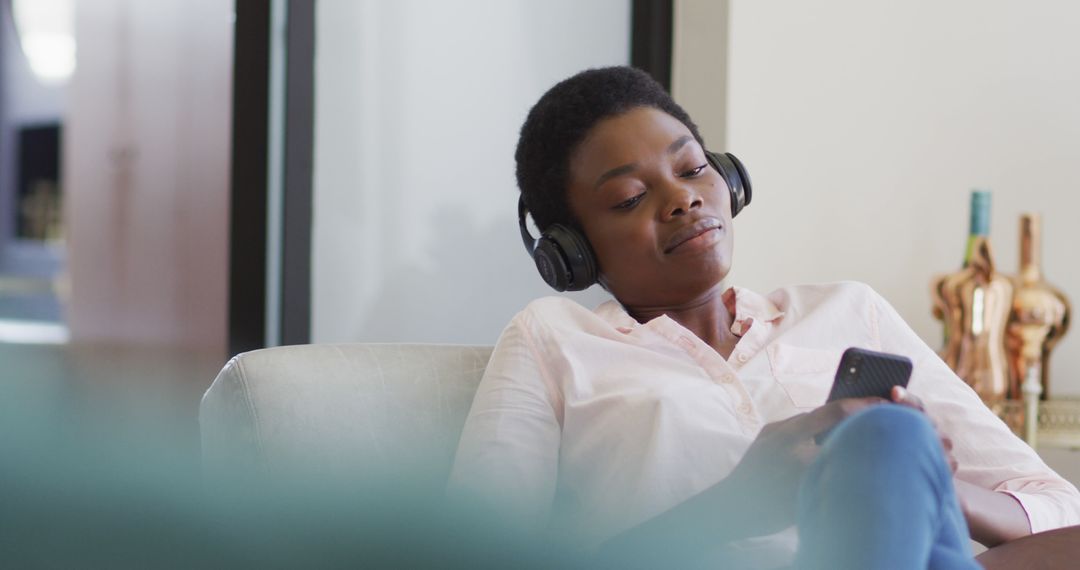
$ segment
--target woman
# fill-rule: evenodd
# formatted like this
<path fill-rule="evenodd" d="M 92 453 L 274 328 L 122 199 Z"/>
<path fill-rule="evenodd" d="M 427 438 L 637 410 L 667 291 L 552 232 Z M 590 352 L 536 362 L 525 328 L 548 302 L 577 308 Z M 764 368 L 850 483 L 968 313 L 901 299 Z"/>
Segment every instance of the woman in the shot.
<path fill-rule="evenodd" d="M 541 230 L 562 226 L 575 234 L 595 261 L 596 280 L 616 298 L 592 311 L 558 296 L 534 301 L 514 318 L 502 334 L 477 393 L 459 445 L 450 485 L 489 502 L 521 526 L 568 536 L 644 566 L 669 563 L 673 555 L 716 560 L 734 566 L 874 567 L 882 560 L 896 567 L 974 567 L 966 535 L 991 545 L 1050 528 L 1080 523 L 1080 494 L 1020 442 L 869 287 L 854 283 L 786 287 L 765 295 L 723 285 L 733 259 L 733 200 L 743 200 L 707 158 L 704 142 L 688 115 L 646 74 L 628 67 L 584 71 L 551 88 L 528 114 L 516 151 L 517 173 L 523 201 Z M 870 399 L 824 403 L 841 352 L 852 345 L 905 355 L 916 363 L 908 391 L 894 389 L 894 406 Z M 572 262 L 578 287 L 589 285 L 589 264 Z M 832 430 L 820 448 L 813 436 Z M 550 283 L 553 269 L 538 261 Z M 725 174 L 736 185 L 737 167 Z"/>

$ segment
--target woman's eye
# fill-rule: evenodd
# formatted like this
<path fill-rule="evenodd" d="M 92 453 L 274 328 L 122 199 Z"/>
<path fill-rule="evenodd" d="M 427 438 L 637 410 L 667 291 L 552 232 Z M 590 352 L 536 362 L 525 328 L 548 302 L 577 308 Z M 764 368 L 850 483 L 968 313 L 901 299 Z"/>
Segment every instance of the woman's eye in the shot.
<path fill-rule="evenodd" d="M 627 210 L 632 208 L 638 204 L 645 194 L 644 192 L 639 194 L 615 205 L 613 209 L 622 210 Z"/>
<path fill-rule="evenodd" d="M 704 171 L 709 165 L 706 163 L 681 174 L 680 177 L 685 178 L 692 178 L 697 176 L 704 172 Z"/>

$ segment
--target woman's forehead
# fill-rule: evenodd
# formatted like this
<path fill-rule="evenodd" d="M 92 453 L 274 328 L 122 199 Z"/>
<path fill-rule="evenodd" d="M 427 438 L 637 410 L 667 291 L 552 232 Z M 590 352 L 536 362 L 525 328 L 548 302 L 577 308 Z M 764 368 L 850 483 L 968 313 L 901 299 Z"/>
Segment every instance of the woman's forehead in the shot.
<path fill-rule="evenodd" d="M 692 134 L 682 122 L 661 110 L 650 107 L 639 107 L 622 114 L 604 119 L 593 126 L 576 150 L 571 160 L 571 171 L 583 174 L 593 171 L 636 162 L 666 153 L 671 145 Z"/>

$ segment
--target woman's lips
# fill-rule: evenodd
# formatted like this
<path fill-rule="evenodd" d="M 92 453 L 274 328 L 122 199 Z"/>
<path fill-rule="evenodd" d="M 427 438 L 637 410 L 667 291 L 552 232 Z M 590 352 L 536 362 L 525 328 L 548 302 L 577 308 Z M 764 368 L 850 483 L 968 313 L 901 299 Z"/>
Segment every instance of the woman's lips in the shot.
<path fill-rule="evenodd" d="M 687 247 L 699 245 L 705 247 L 712 245 L 719 239 L 722 225 L 718 218 L 703 218 L 678 230 L 669 238 L 664 249 L 664 253 L 671 253 L 678 248 L 686 249 Z"/>

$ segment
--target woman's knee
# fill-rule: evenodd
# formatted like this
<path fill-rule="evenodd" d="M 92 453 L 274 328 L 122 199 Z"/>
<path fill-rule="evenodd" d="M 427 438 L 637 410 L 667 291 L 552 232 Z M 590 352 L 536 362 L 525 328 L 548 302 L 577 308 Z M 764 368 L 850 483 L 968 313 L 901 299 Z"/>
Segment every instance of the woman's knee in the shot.
<path fill-rule="evenodd" d="M 853 445 L 864 448 L 899 451 L 898 450 L 940 445 L 934 428 L 924 413 L 897 404 L 883 404 L 870 407 L 848 418 L 839 424 L 829 439 L 828 446 L 840 446 Z"/>

